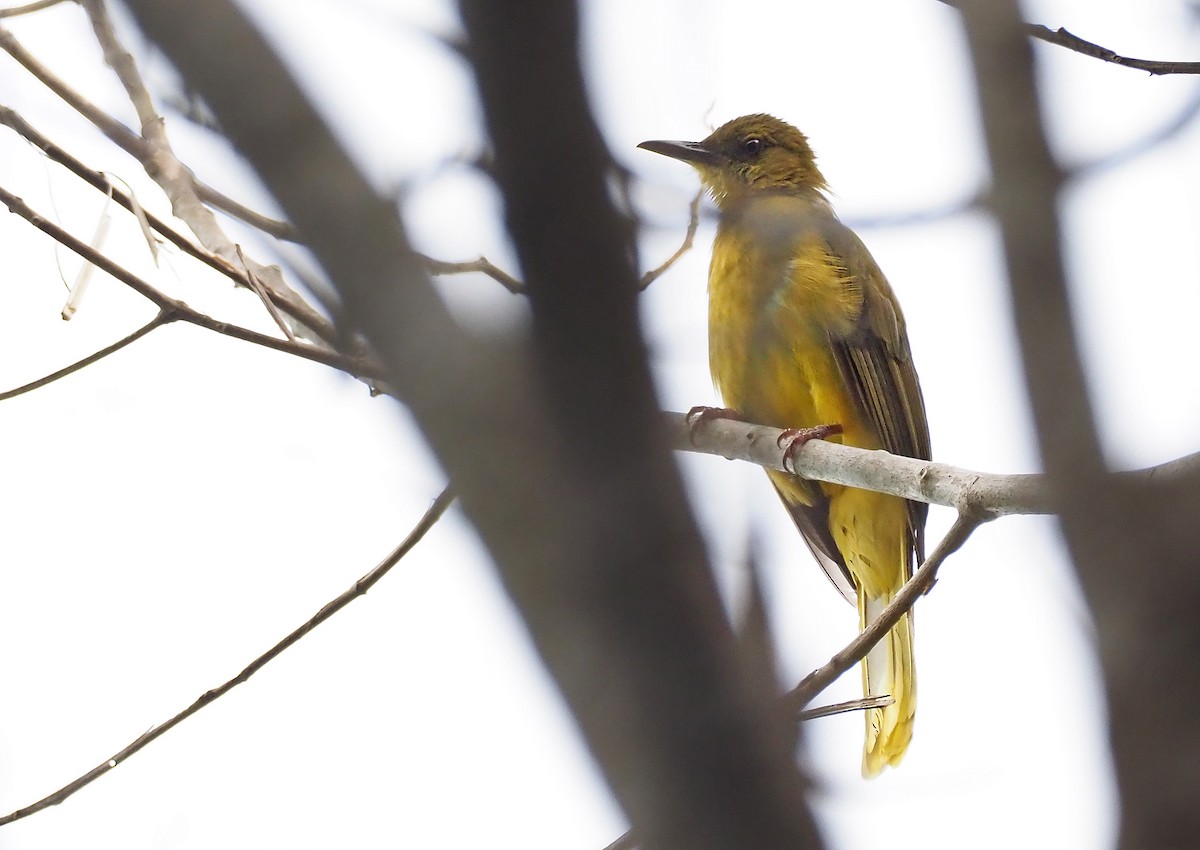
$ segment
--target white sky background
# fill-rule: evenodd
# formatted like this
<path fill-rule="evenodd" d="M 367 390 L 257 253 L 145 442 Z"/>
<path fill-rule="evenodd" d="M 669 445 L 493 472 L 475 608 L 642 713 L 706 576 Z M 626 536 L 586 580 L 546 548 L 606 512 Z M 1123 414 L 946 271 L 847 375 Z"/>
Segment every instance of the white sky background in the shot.
<path fill-rule="evenodd" d="M 6 813 L 53 791 L 227 679 L 369 569 L 405 535 L 443 483 L 403 410 L 331 370 L 188 327 L 168 327 L 86 371 L 0 406 L 0 646 L 6 674 L 0 708 L 0 806 Z M 380 585 L 252 679 L 61 806 L 0 830 L 0 848 L 475 847 L 599 850 L 625 827 L 462 518 L 453 513 Z M 688 167 L 634 148 L 644 138 L 701 138 L 711 126 L 748 111 L 771 111 L 807 131 L 848 222 L 940 208 L 975 194 L 986 175 L 964 46 L 953 12 L 932 0 L 756 3 L 616 0 L 586 7 L 585 56 L 597 117 L 617 158 L 642 176 L 643 264 L 655 264 L 675 249 L 696 182 Z M 860 779 L 861 717 L 824 719 L 808 726 L 818 814 L 832 847 L 1100 848 L 1113 842 L 1112 786 L 1088 617 L 1050 521 L 1017 517 L 980 529 L 917 608 L 920 703 L 916 736 L 903 766 L 870 783 Z M 1194 318 L 1200 310 L 1197 128 L 1192 126 L 1151 152 L 1073 186 L 1063 203 L 1069 262 L 1105 446 L 1118 466 L 1153 464 L 1196 449 L 1200 402 L 1192 374 Z M 457 27 L 448 3 L 246 1 L 382 190 L 408 189 L 405 215 L 418 248 L 446 260 L 486 256 L 515 271 L 494 194 L 482 178 L 452 160 L 474 154 L 483 138 L 466 68 L 427 34 Z M 971 212 L 916 225 L 860 230 L 904 304 L 938 460 L 997 473 L 1038 469 L 999 269 L 997 238 L 986 216 Z M 856 618 L 819 573 L 759 470 L 709 457 L 680 458 L 724 585 L 736 600 L 747 537 L 759 537 L 789 684 L 852 638 Z M 57 318 L 79 261 L 14 216 L 0 216 L 0 390 L 37 378 L 121 337 L 154 315 L 149 305 L 101 274 L 72 323 Z M 1152 77 L 1039 45 L 1053 147 L 1067 163 L 1103 159 L 1166 126 L 1196 94 L 1195 79 Z M 665 408 L 715 401 L 707 373 L 704 281 L 713 219 L 707 216 L 695 249 L 644 296 L 645 320 Z M 1028 17 L 1137 57 L 1197 59 L 1195 30 L 1182 1 L 1027 3 Z M 135 164 L 3 55 L 0 99 L 87 163 L 128 180 L 145 206 L 166 215 L 165 201 Z M 135 120 L 77 7 L 68 3 L 9 25 L 55 72 L 133 127 Z M 269 331 L 258 301 L 171 250 L 156 269 L 131 218 L 116 210 L 109 252 L 160 287 L 219 317 Z M 6 130 L 0 133 L 0 184 L 87 240 L 104 201 Z M 262 209 L 271 203 L 213 138 L 168 113 L 177 150 L 203 179 Z M 465 321 L 494 332 L 520 321 L 522 301 L 474 274 L 438 283 Z M 160 92 L 171 75 L 136 36 L 127 40 Z M 854 673 L 827 692 L 830 701 L 858 695 Z M 229 230 L 262 259 L 270 250 L 233 224 Z M 931 541 L 949 526 L 948 510 L 931 510 Z"/>

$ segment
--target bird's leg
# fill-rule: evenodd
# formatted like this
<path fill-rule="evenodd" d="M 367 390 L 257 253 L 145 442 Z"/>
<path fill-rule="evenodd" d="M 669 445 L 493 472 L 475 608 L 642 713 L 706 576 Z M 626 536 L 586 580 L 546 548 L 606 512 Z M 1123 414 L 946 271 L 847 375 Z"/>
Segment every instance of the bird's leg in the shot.
<path fill-rule="evenodd" d="M 694 446 L 696 430 L 705 422 L 714 419 L 729 419 L 742 422 L 748 421 L 743 415 L 734 409 L 699 405 L 691 408 L 685 416 L 685 421 L 689 424 L 691 442 Z"/>
<path fill-rule="evenodd" d="M 809 441 L 815 439 L 826 439 L 827 437 L 843 433 L 843 425 L 836 423 L 804 428 L 793 428 L 784 430 L 777 439 L 777 445 L 784 449 L 784 467 L 787 468 L 790 460 L 793 473 L 795 469 L 794 458 L 795 453 Z"/>

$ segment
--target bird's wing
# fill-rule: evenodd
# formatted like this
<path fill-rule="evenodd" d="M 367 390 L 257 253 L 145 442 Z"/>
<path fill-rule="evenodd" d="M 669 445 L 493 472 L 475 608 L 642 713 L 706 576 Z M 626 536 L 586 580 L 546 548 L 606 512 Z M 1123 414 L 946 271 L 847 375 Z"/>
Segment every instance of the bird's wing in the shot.
<path fill-rule="evenodd" d="M 777 486 L 776 491 L 800 533 L 819 565 L 835 587 L 851 605 L 857 604 L 857 593 L 854 579 L 836 545 L 829 528 L 829 499 L 815 486 L 812 504 L 797 503 L 789 500 Z"/>
<path fill-rule="evenodd" d="M 833 219 L 823 231 L 832 255 L 840 259 L 844 269 L 862 294 L 862 306 L 854 329 L 848 334 L 831 340 L 842 376 L 860 408 L 875 428 L 885 449 L 890 453 L 927 460 L 931 457 L 930 438 L 922 394 L 912 359 L 903 316 L 889 284 L 865 246 L 853 232 Z M 908 505 L 910 538 L 917 565 L 924 561 L 924 526 L 928 508 L 927 504 L 909 501 Z"/>

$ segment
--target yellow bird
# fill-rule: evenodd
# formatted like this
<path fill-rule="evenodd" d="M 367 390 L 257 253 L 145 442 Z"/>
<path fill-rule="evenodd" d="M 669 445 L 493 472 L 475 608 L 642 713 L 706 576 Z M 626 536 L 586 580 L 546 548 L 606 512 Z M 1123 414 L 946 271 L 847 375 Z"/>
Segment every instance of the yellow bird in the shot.
<path fill-rule="evenodd" d="M 861 240 L 836 217 L 824 193 L 827 187 L 806 136 L 791 125 L 763 113 L 731 120 L 701 142 L 647 141 L 639 147 L 687 162 L 696 168 L 720 211 L 709 275 L 710 367 L 714 383 L 730 413 L 750 421 L 793 430 L 835 426 L 823 432 L 846 444 L 929 460 L 930 442 L 923 401 L 900 308 L 886 279 Z M 924 558 L 926 505 L 858 489 L 810 481 L 768 469 L 771 480 L 813 554 L 832 581 L 858 609 L 861 629 L 874 620 Z M 911 612 L 870 652 L 863 664 L 864 691 L 869 696 L 891 694 L 893 705 L 868 711 L 862 771 L 868 778 L 901 761 L 911 737 L 917 697 Z M 799 432 L 799 442 L 822 432 Z"/>

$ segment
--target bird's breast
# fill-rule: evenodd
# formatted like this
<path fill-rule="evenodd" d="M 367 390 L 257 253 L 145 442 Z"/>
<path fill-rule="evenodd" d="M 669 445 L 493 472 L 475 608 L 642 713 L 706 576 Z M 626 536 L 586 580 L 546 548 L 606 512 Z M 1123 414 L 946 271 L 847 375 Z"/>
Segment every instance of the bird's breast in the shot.
<path fill-rule="evenodd" d="M 799 227 L 778 234 L 771 229 L 721 226 L 714 244 L 709 282 L 710 370 L 724 404 L 759 422 L 783 427 L 803 427 L 857 419 L 835 358 L 832 340 L 851 331 L 862 301 L 852 281 L 831 256 L 816 231 Z"/>

